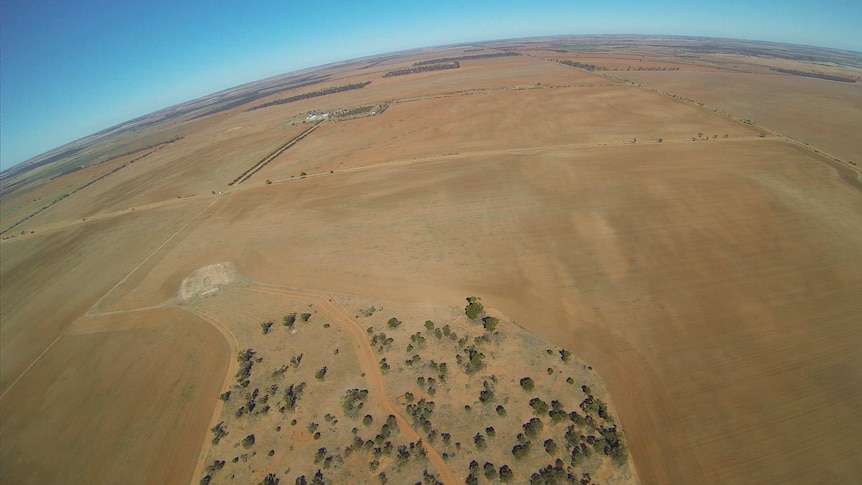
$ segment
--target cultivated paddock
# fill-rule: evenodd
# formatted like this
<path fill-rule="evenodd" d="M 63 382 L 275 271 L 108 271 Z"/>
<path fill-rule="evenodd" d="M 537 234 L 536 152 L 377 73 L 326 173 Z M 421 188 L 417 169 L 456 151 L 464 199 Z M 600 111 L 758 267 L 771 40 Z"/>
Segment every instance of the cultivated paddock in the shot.
<path fill-rule="evenodd" d="M 372 79 L 369 87 L 248 112 L 251 103 L 197 119 L 191 114 L 142 130 L 148 142 L 178 135 L 184 138 L 74 194 L 8 232 L 0 244 L 2 393 L 2 482 L 184 482 L 192 479 L 225 378 L 235 342 L 213 315 L 206 321 L 175 305 L 182 279 L 203 266 L 232 261 L 241 280 L 416 307 L 448 308 L 466 295 L 478 295 L 525 329 L 573 353 L 595 368 L 611 395 L 642 483 L 718 483 L 852 482 L 862 475 L 861 452 L 862 373 L 862 204 L 859 85 L 766 73 L 763 65 L 731 58 L 722 73 L 716 56 L 677 72 L 609 71 L 606 77 L 558 64 L 549 46 L 521 50 L 526 56 L 461 61 L 461 69 L 383 78 L 384 73 L 424 59 L 486 52 L 460 48 L 329 67 L 330 80 L 298 92 Z M 108 170 L 97 166 L 4 193 L 1 229 L 9 226 L 45 201 Z M 327 110 L 388 102 L 383 114 L 343 122 L 328 121 L 240 185 L 228 183 L 311 125 L 286 124 L 309 110 Z M 614 62 L 628 62 L 644 52 L 618 50 Z M 672 57 L 658 51 L 650 66 L 668 67 Z M 254 104 L 297 93 L 290 91 L 258 100 Z"/>

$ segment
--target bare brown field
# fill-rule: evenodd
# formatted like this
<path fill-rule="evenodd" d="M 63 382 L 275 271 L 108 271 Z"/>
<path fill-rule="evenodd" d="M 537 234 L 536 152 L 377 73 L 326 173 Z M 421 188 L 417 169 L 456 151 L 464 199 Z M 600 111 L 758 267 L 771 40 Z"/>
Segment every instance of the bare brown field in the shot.
<path fill-rule="evenodd" d="M 9 387 L 36 358 L 61 336 L 74 319 L 82 315 L 119 280 L 129 272 L 163 241 L 152 234 L 163 234 L 166 238 L 189 220 L 203 205 L 189 204 L 179 209 L 159 209 L 147 212 L 132 213 L 107 220 L 78 223 L 62 230 L 4 242 L 0 249 L 2 256 L 2 293 L 3 316 L 1 326 L 3 339 L 0 343 L 0 357 L 2 361 L 2 389 L 5 393 Z"/>
<path fill-rule="evenodd" d="M 817 464 L 830 461 L 829 477 L 842 482 L 859 473 L 849 447 L 827 445 L 835 433 L 859 434 L 852 423 L 862 391 L 851 377 L 859 365 L 858 292 L 860 288 L 860 211 L 858 189 L 846 184 L 833 167 L 783 143 L 757 140 L 551 150 L 531 154 L 445 160 L 323 176 L 234 193 L 141 280 L 136 293 L 153 296 L 151 301 L 135 300 L 135 305 L 154 304 L 168 295 L 159 288 L 176 287 L 190 267 L 209 264 L 213 253 L 231 254 L 241 273 L 258 281 L 435 305 L 468 294 L 481 294 L 531 331 L 574 351 L 598 368 L 616 401 L 642 480 L 652 483 L 745 477 L 755 482 L 824 476 Z M 819 409 L 801 421 L 800 411 Z"/>
<path fill-rule="evenodd" d="M 5 483 L 187 483 L 193 478 L 189 463 L 194 463 L 202 447 L 201 438 L 208 425 L 227 365 L 227 346 L 222 336 L 208 324 L 181 309 L 169 308 L 118 315 L 85 317 L 77 321 L 57 343 L 3 399 L 1 432 L 3 437 L 1 479 Z"/>
<path fill-rule="evenodd" d="M 90 182 L 109 173 L 135 157 L 135 154 L 112 162 L 82 169 L 66 176 L 45 180 L 39 180 L 34 183 L 14 190 L 12 194 L 4 194 L 4 203 L 0 213 L 2 224 L 0 231 L 4 231 L 12 225 L 38 211 L 64 195 L 72 192 Z M 11 235 L 21 231 L 10 230 Z"/>
<path fill-rule="evenodd" d="M 427 318 L 455 320 L 452 304 L 477 294 L 500 315 L 554 347 L 572 350 L 606 386 L 640 481 L 647 483 L 716 483 L 853 482 L 861 475 L 858 414 L 862 411 L 862 299 L 862 184 L 859 177 L 862 94 L 858 85 L 767 73 L 767 67 L 815 65 L 714 54 L 688 57 L 694 64 L 678 72 L 610 72 L 597 74 L 528 56 L 461 61 L 461 68 L 384 78 L 382 74 L 423 60 L 492 51 L 462 47 L 328 66 L 329 80 L 193 120 L 196 112 L 142 130 L 149 141 L 179 134 L 185 138 L 92 185 L 23 224 L 14 239 L 0 241 L 3 481 L 198 481 L 210 460 L 238 458 L 214 475 L 217 481 L 260 481 L 267 470 L 293 479 L 298 470 L 286 471 L 293 441 L 302 460 L 314 458 L 312 422 L 349 442 L 350 428 L 319 421 L 321 409 L 303 408 L 300 430 L 268 416 L 232 423 L 226 441 L 210 449 L 212 419 L 233 419 L 239 400 L 216 404 L 238 341 L 260 347 L 264 369 L 295 351 L 278 319 L 272 336 L 261 333 L 258 321 L 313 307 L 310 327 L 301 327 L 301 348 L 343 352 L 320 397 L 323 407 L 337 407 L 345 386 L 371 385 L 377 391 L 368 408 L 402 422 L 408 380 L 367 376 L 368 346 L 351 326 L 365 318 L 380 332 L 391 310 L 405 316 L 399 344 Z M 302 114 L 389 102 L 384 113 L 348 121 L 328 121 L 240 185 L 228 183 L 311 125 L 288 125 Z M 177 291 L 192 272 L 217 262 L 233 262 L 241 279 L 207 297 L 181 301 Z M 106 163 L 3 198 L 3 227 L 34 203 L 109 168 Z M 370 79 L 366 88 L 245 112 L 255 103 Z M 559 55 L 620 67 L 644 50 Z M 363 455 L 338 469 L 337 476 L 362 482 L 370 465 Z M 499 43 L 553 59 L 552 42 Z M 439 467 L 462 479 L 467 455 L 458 455 Z M 644 65 L 666 68 L 671 58 L 661 48 Z M 514 394 L 503 365 L 494 369 L 507 396 Z M 258 444 L 246 450 L 240 440 L 263 427 Z M 427 463 L 440 465 L 445 450 L 434 445 Z M 414 375 L 399 356 L 394 376 Z M 367 305 L 384 306 L 386 312 L 363 318 Z M 453 380 L 475 394 L 482 382 Z M 545 390 L 564 391 L 568 384 L 550 379 Z M 403 470 L 411 478 L 427 465 L 416 462 Z M 413 442 L 416 422 L 398 438 Z M 422 358 L 453 357 L 438 348 Z M 584 396 L 574 393 L 562 401 L 575 404 Z M 97 409 L 69 419 L 70 410 Z M 748 73 L 705 72 L 719 67 Z M 817 151 L 849 163 L 841 167 Z M 31 451 L 48 442 L 43 456 Z M 440 395 L 460 395 L 452 386 Z M 96 430 L 97 441 L 81 439 Z"/>
<path fill-rule="evenodd" d="M 773 73 L 763 75 L 718 73 L 653 72 L 625 72 L 618 75 L 651 87 L 692 99 L 748 119 L 845 160 L 852 161 L 862 167 L 862 138 L 856 135 L 862 123 L 862 83 L 845 83 Z"/>
<path fill-rule="evenodd" d="M 759 132 L 743 124 L 718 117 L 706 111 L 630 87 L 618 86 L 535 89 L 441 98 L 393 105 L 383 114 L 363 120 L 359 126 L 350 121 L 325 125 L 311 138 L 260 172 L 259 179 L 281 179 L 299 175 L 302 170 L 310 173 L 344 169 L 371 164 L 444 154 L 564 145 L 617 144 L 663 140 L 688 142 L 699 134 L 737 137 L 753 137 Z"/>

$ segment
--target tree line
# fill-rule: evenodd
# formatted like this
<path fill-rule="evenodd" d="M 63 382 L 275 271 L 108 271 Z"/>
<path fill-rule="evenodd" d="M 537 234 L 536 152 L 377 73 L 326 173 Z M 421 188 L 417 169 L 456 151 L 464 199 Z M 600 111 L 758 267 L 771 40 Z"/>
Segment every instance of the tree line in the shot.
<path fill-rule="evenodd" d="M 454 69 L 460 68 L 460 64 L 457 60 L 452 62 L 449 62 L 436 64 L 432 64 L 409 68 L 406 68 L 390 71 L 383 75 L 384 78 L 406 75 L 424 72 Z"/>
<path fill-rule="evenodd" d="M 419 66 L 449 62 L 457 61 L 482 59 L 502 57 L 520 56 L 520 53 L 512 51 L 508 51 L 504 52 L 498 52 L 486 54 L 480 54 L 451 57 L 432 59 L 414 63 L 413 66 Z"/>
<path fill-rule="evenodd" d="M 364 88 L 372 82 L 370 81 L 363 82 L 347 84 L 347 85 L 331 87 L 312 92 L 302 94 L 276 100 L 258 105 L 250 108 L 245 111 L 252 111 L 263 108 L 278 105 L 285 104 L 307 99 L 333 94 L 341 92 Z"/>

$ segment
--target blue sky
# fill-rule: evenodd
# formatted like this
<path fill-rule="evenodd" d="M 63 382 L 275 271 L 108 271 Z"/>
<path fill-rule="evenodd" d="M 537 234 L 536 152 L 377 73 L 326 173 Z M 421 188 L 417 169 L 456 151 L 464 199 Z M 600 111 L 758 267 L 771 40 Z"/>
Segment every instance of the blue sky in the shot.
<path fill-rule="evenodd" d="M 527 36 L 569 34 L 654 34 L 715 36 L 797 43 L 862 51 L 862 2 L 826 0 L 818 2 L 760 0 L 712 2 L 684 1 L 436 1 L 432 2 L 217 0 L 151 0 L 143 2 L 78 0 L 54 1 L 1 0 L 0 11 L 0 164 L 4 169 L 63 144 L 140 115 L 239 84 L 282 73 L 344 59 L 423 46 Z"/>

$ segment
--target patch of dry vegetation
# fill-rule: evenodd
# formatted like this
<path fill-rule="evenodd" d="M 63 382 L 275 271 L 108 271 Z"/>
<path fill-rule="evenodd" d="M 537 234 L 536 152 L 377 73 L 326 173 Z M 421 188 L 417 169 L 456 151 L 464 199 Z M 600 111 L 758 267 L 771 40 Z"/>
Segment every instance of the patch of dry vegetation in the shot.
<path fill-rule="evenodd" d="M 590 368 L 566 350 L 550 347 L 496 313 L 487 313 L 478 298 L 470 298 L 466 309 L 430 309 L 437 321 L 416 318 L 424 309 L 346 299 L 355 310 L 354 324 L 366 326 L 364 337 L 377 355 L 388 395 L 394 396 L 398 412 L 420 436 L 410 441 L 394 415 L 384 412 L 358 368 L 351 338 L 311 306 L 302 314 L 302 302 L 253 285 L 202 298 L 197 310 L 213 315 L 243 315 L 243 303 L 262 308 L 229 323 L 240 335 L 239 365 L 234 384 L 220 395 L 225 405 L 214 428 L 201 483 L 222 483 L 239 480 L 244 483 L 341 483 L 350 482 L 413 483 L 442 483 L 441 474 L 426 457 L 431 448 L 441 455 L 449 470 L 466 483 L 548 481 L 634 480 L 622 432 L 610 409 L 605 388 Z M 264 333 L 248 330 L 265 314 Z M 272 314 L 274 304 L 286 305 L 283 317 Z M 389 316 L 394 307 L 405 317 Z"/>

